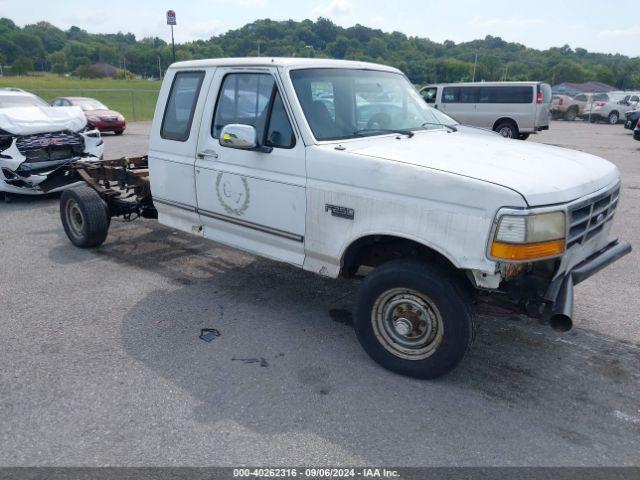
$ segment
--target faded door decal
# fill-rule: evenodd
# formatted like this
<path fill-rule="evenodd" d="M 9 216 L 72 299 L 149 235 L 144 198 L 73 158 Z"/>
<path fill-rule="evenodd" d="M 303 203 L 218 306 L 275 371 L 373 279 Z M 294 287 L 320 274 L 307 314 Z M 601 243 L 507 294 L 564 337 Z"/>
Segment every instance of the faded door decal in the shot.
<path fill-rule="evenodd" d="M 235 175 L 220 172 L 217 177 L 216 182 L 216 191 L 219 202 L 227 213 L 240 216 L 246 211 L 250 203 L 250 191 L 247 178 Z"/>

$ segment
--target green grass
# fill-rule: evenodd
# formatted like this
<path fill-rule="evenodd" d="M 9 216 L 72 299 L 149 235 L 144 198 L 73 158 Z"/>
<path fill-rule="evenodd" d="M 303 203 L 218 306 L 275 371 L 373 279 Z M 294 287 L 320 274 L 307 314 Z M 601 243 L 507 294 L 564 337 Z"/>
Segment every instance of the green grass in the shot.
<path fill-rule="evenodd" d="M 99 100 L 109 107 L 122 113 L 129 121 L 150 120 L 153 116 L 159 88 L 161 82 L 144 80 L 83 79 L 46 74 L 42 75 L 7 77 L 0 77 L 0 87 L 15 87 L 24 89 L 40 96 L 47 101 L 60 96 L 83 96 L 95 98 Z"/>

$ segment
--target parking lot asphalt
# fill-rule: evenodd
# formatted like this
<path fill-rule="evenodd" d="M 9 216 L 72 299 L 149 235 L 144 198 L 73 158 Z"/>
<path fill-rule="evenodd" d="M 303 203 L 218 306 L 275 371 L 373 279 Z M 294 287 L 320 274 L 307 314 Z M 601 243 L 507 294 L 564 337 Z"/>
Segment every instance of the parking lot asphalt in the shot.
<path fill-rule="evenodd" d="M 17 198 L 0 209 L 0 465 L 229 465 L 391 465 L 395 466 L 510 465 L 640 465 L 640 262 L 640 146 L 623 127 L 554 121 L 551 130 L 529 139 L 588 151 L 614 161 L 623 173 L 622 198 L 613 230 L 634 245 L 637 251 L 575 288 L 575 329 L 562 335 L 532 319 L 484 311 L 473 350 L 455 372 L 437 381 L 418 381 L 389 373 L 370 361 L 359 345 L 343 311 L 351 308 L 357 282 L 324 279 L 289 266 L 257 258 L 161 226 L 150 219 L 127 224 L 114 220 L 105 245 L 91 252 L 72 247 L 60 226 L 57 197 Z M 105 136 L 106 158 L 146 153 L 148 123 L 131 124 L 123 137 Z M 209 344 L 198 338 L 201 328 L 216 328 L 221 334 Z"/>

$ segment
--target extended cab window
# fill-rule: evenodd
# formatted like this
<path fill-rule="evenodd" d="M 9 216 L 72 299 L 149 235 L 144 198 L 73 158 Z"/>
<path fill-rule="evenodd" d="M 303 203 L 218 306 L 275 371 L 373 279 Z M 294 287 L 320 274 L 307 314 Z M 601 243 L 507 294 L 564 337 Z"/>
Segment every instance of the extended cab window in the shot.
<path fill-rule="evenodd" d="M 195 109 L 204 76 L 204 72 L 179 72 L 175 75 L 165 110 L 161 130 L 161 138 L 166 139 L 180 141 L 186 141 L 189 137 Z"/>
<path fill-rule="evenodd" d="M 219 94 L 211 133 L 214 138 L 219 138 L 222 130 L 228 124 L 241 124 L 250 125 L 256 128 L 257 135 L 263 145 L 280 148 L 292 148 L 295 144 L 295 137 L 281 98 L 273 77 L 269 74 L 247 73 L 233 73 L 225 77 Z"/>

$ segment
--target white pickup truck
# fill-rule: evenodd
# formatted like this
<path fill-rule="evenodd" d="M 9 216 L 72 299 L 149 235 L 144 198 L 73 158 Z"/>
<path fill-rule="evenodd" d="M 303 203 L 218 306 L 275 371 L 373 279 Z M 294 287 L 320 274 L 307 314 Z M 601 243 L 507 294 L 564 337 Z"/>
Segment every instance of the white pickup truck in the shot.
<path fill-rule="evenodd" d="M 631 251 L 630 245 L 608 236 L 620 193 L 620 173 L 614 165 L 593 155 L 550 146 L 513 141 L 484 130 L 460 126 L 440 112 L 428 106 L 401 71 L 386 66 L 356 62 L 310 59 L 247 58 L 180 62 L 169 67 L 161 89 L 152 126 L 148 157 L 75 163 L 47 181 L 49 189 L 83 179 L 86 184 L 65 191 L 61 198 L 61 218 L 69 240 L 79 247 L 95 247 L 105 241 L 111 216 L 158 218 L 162 224 L 329 277 L 363 277 L 354 312 L 355 331 L 362 346 L 375 361 L 394 372 L 421 378 L 434 378 L 449 372 L 460 362 L 474 338 L 475 303 L 487 300 L 546 320 L 557 330 L 571 329 L 573 286 Z M 120 195 L 125 187 L 134 195 Z"/>

